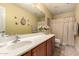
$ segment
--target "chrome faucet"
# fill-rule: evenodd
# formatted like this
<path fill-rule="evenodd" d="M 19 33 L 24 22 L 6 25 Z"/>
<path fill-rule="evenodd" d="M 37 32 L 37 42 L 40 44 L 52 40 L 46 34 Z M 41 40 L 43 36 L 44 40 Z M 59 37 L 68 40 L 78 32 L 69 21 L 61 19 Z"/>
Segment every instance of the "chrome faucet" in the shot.
<path fill-rule="evenodd" d="M 21 40 L 17 40 L 19 39 L 18 35 L 15 35 L 15 39 L 11 42 L 14 43 L 16 43 Z"/>

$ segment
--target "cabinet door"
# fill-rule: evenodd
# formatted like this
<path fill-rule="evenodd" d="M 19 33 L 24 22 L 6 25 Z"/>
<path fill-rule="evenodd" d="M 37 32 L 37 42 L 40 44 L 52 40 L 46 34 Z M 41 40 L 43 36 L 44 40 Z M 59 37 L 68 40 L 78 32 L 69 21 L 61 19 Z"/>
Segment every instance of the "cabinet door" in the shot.
<path fill-rule="evenodd" d="M 54 45 L 55 43 L 54 42 L 55 38 L 53 37 L 48 40 L 47 41 L 47 56 L 52 56 L 54 53 Z"/>
<path fill-rule="evenodd" d="M 28 52 L 22 55 L 23 56 L 31 56 L 31 51 L 28 51 Z"/>
<path fill-rule="evenodd" d="M 32 55 L 35 56 L 46 56 L 46 42 L 45 42 L 41 44 L 32 50 Z"/>
<path fill-rule="evenodd" d="M 54 55 L 55 49 L 55 36 L 54 36 L 51 38 L 52 42 L 52 50 L 53 54 L 51 55 Z"/>

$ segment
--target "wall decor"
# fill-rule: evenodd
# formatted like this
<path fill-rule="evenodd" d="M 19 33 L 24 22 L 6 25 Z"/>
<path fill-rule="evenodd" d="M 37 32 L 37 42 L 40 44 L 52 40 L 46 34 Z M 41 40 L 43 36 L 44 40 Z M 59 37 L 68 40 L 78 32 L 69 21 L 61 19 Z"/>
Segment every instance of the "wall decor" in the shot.
<path fill-rule="evenodd" d="M 14 19 L 17 19 L 17 16 L 14 16 Z M 19 25 L 17 24 L 19 23 L 15 22 L 16 25 Z"/>
<path fill-rule="evenodd" d="M 22 16 L 20 23 L 23 25 L 27 24 L 26 23 L 26 19 L 23 17 Z"/>
<path fill-rule="evenodd" d="M 19 25 L 17 24 L 19 23 L 15 22 L 16 25 Z"/>
<path fill-rule="evenodd" d="M 16 15 L 14 18 L 15 19 L 17 19 Z"/>

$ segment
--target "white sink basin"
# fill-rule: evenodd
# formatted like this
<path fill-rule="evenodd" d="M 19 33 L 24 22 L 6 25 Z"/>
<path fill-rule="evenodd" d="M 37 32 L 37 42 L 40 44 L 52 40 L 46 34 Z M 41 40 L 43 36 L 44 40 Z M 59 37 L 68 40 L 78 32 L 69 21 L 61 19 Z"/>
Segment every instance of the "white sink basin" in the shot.
<path fill-rule="evenodd" d="M 5 43 L 0 43 L 0 48 L 5 46 L 7 44 Z"/>
<path fill-rule="evenodd" d="M 24 46 L 32 44 L 32 41 L 19 41 L 16 43 L 11 43 L 5 46 L 7 49 L 12 49 L 10 50 L 20 48 Z"/>
<path fill-rule="evenodd" d="M 17 38 L 14 36 L 7 36 L 9 37 L 4 36 L 6 37 L 0 37 L 0 43 L 5 43 L 13 40 Z"/>
<path fill-rule="evenodd" d="M 12 38 L 6 37 L 0 37 L 0 48 L 5 46 L 7 43 L 8 42 L 13 40 L 15 38 L 11 37 Z"/>
<path fill-rule="evenodd" d="M 21 40 L 17 42 L 12 43 L 14 42 L 13 41 L 15 38 L 15 36 L 13 36 L 11 37 L 12 36 L 8 37 L 8 39 L 2 39 L 0 42 L 0 48 L 8 49 L 12 50 L 16 49 L 21 48 L 24 46 L 32 45 L 33 44 L 39 42 L 40 38 L 43 39 L 45 35 L 39 35 L 35 36 L 31 36 L 31 37 L 24 36 L 21 38 L 17 40 Z M 25 38 L 24 39 L 24 37 L 25 37 Z"/>

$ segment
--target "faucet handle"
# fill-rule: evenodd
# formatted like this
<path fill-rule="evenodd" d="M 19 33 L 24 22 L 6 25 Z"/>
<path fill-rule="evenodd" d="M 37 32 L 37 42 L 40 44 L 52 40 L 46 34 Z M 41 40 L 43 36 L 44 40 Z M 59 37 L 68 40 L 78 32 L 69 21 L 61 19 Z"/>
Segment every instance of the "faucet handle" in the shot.
<path fill-rule="evenodd" d="M 5 35 L 5 31 L 2 31 L 0 32 L 2 37 Z"/>
<path fill-rule="evenodd" d="M 16 33 L 16 39 L 18 40 L 20 38 Z"/>

